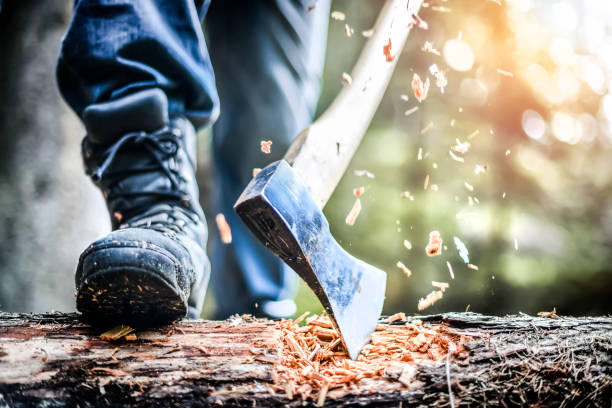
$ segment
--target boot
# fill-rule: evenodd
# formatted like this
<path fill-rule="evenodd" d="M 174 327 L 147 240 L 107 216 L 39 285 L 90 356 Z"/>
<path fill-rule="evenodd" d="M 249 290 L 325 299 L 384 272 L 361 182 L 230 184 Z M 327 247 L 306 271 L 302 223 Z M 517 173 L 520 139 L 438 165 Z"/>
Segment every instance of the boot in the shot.
<path fill-rule="evenodd" d="M 157 88 L 138 92 L 114 101 L 89 106 L 82 115 L 88 133 L 83 141 L 82 150 L 86 172 L 103 193 L 111 218 L 113 232 L 91 244 L 80 257 L 76 273 L 77 307 L 86 321 L 99 325 L 129 324 L 134 327 L 147 327 L 167 324 L 182 317 L 199 318 L 210 273 L 210 265 L 205 252 L 207 229 L 203 212 L 198 200 L 198 190 L 195 178 L 195 131 L 190 122 L 184 117 L 168 117 L 168 102 L 165 93 Z"/>

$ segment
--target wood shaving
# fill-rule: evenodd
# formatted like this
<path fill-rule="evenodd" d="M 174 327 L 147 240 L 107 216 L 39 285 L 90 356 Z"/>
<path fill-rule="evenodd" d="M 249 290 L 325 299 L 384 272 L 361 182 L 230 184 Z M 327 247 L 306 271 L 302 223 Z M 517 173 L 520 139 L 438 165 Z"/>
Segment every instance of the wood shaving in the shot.
<path fill-rule="evenodd" d="M 372 173 L 364 169 L 365 170 L 355 170 L 354 173 L 357 177 L 366 176 L 367 178 L 374 179 L 375 177 L 376 176 Z"/>
<path fill-rule="evenodd" d="M 385 56 L 387 62 L 391 62 L 395 60 L 395 56 L 391 55 L 392 46 L 392 42 L 390 37 L 387 44 L 383 46 L 383 53 Z"/>
<path fill-rule="evenodd" d="M 486 172 L 487 168 L 487 166 L 486 165 L 482 165 L 476 164 L 475 167 L 474 173 L 477 175 L 481 173 L 482 173 Z"/>
<path fill-rule="evenodd" d="M 268 140 L 268 141 L 263 140 L 261 141 L 260 142 L 260 147 L 262 152 L 268 154 L 272 153 L 271 152 L 271 149 L 272 141 Z"/>
<path fill-rule="evenodd" d="M 118 340 L 134 331 L 132 327 L 125 325 L 118 325 L 107 331 L 101 334 L 100 337 L 102 340 L 113 341 Z"/>
<path fill-rule="evenodd" d="M 230 244 L 232 241 L 232 235 L 230 227 L 226 220 L 225 216 L 221 213 L 218 213 L 215 218 L 216 223 L 219 233 L 222 244 Z"/>
<path fill-rule="evenodd" d="M 418 106 L 414 106 L 414 107 L 405 111 L 404 114 L 405 116 L 409 116 L 417 111 L 418 111 L 419 107 Z"/>
<path fill-rule="evenodd" d="M 352 78 L 348 73 L 344 72 L 342 74 L 342 82 L 348 85 L 351 85 L 352 83 Z"/>
<path fill-rule="evenodd" d="M 465 162 L 465 159 L 462 157 L 458 156 L 455 154 L 454 154 L 452 150 L 449 150 L 449 154 L 452 159 L 459 162 Z"/>
<path fill-rule="evenodd" d="M 437 49 L 433 48 L 433 43 L 426 40 L 422 48 L 421 49 L 422 51 L 427 52 L 440 56 L 442 54 Z"/>
<path fill-rule="evenodd" d="M 459 353 L 466 352 L 462 345 L 467 339 L 459 335 L 451 334 L 444 325 L 432 325 L 417 321 L 396 324 L 408 320 L 404 313 L 398 313 L 387 319 L 395 325 L 379 324 L 356 361 L 350 360 L 338 335 L 330 336 L 327 332 L 321 333 L 322 325 L 333 327 L 329 318 L 315 315 L 308 319 L 306 326 L 299 326 L 295 321 L 282 320 L 277 324 L 282 334 L 281 358 L 276 368 L 278 376 L 275 386 L 277 391 L 284 394 L 288 399 L 299 398 L 304 402 L 309 400 L 321 406 L 329 399 L 334 399 L 334 392 L 355 392 L 366 385 L 385 384 L 393 384 L 401 389 L 405 389 L 413 385 L 418 366 L 432 366 L 446 357 L 450 350 L 455 350 Z M 333 329 L 326 330 L 335 333 Z"/>
<path fill-rule="evenodd" d="M 422 135 L 426 133 L 431 129 L 433 128 L 434 124 L 433 122 L 430 122 L 422 129 L 420 133 Z"/>
<path fill-rule="evenodd" d="M 332 11 L 331 14 L 331 18 L 338 21 L 344 21 L 346 17 L 345 13 L 338 11 Z"/>
<path fill-rule="evenodd" d="M 356 188 L 353 189 L 353 195 L 357 197 L 358 197 L 362 196 L 365 192 L 365 187 L 363 186 Z"/>
<path fill-rule="evenodd" d="M 406 317 L 405 313 L 401 312 L 397 313 L 388 317 L 387 321 L 389 322 L 387 323 L 392 323 L 398 321 L 406 321 Z"/>
<path fill-rule="evenodd" d="M 424 310 L 432 305 L 443 297 L 443 292 L 440 290 L 436 290 L 438 291 L 433 291 L 426 296 L 425 298 L 421 298 L 418 303 L 418 310 L 420 311 Z"/>
<path fill-rule="evenodd" d="M 497 68 L 496 71 L 500 74 L 504 76 L 510 77 L 514 77 L 514 74 L 508 71 L 504 70 L 500 68 Z"/>
<path fill-rule="evenodd" d="M 410 270 L 400 261 L 399 260 L 396 264 L 396 265 L 406 276 L 407 277 L 411 277 L 412 274 Z"/>
<path fill-rule="evenodd" d="M 464 154 L 467 153 L 471 145 L 468 141 L 464 142 L 462 142 L 457 138 L 454 140 L 456 141 L 456 145 L 450 148 L 453 150 L 458 153 Z"/>
<path fill-rule="evenodd" d="M 354 33 L 354 29 L 352 28 L 347 24 L 345 24 L 344 29 L 347 36 L 347 37 L 351 37 Z"/>
<path fill-rule="evenodd" d="M 436 86 L 440 88 L 442 95 L 444 92 L 444 88 L 447 86 L 448 82 L 445 72 L 439 70 L 437 66 L 437 64 L 432 64 L 429 68 L 430 73 L 436 78 Z"/>
<path fill-rule="evenodd" d="M 428 28 L 428 23 L 423 20 L 416 14 L 412 14 L 412 17 L 414 21 L 420 29 L 427 30 Z"/>
<path fill-rule="evenodd" d="M 455 278 L 454 273 L 452 266 L 448 260 L 446 263 L 446 264 L 449 271 L 449 272 L 451 279 L 453 279 Z"/>
<path fill-rule="evenodd" d="M 359 198 L 357 198 L 353 206 L 350 211 L 345 220 L 346 224 L 353 226 L 362 208 L 361 203 Z"/>
<path fill-rule="evenodd" d="M 425 249 L 428 256 L 434 256 L 442 254 L 442 247 L 443 241 L 438 231 L 432 231 L 429 235 L 429 241 Z"/>
<path fill-rule="evenodd" d="M 550 312 L 539 312 L 536 314 L 540 317 L 543 317 L 555 319 L 560 319 L 560 318 L 556 313 L 556 307 L 553 307 L 553 310 Z"/>
<path fill-rule="evenodd" d="M 443 292 L 447 289 L 449 288 L 449 284 L 446 282 L 441 282 L 433 281 L 431 282 L 432 286 L 437 287 Z"/>
<path fill-rule="evenodd" d="M 431 7 L 432 10 L 438 12 L 450 13 L 452 10 L 449 8 L 442 6 L 435 6 Z"/>
<path fill-rule="evenodd" d="M 425 179 L 424 182 L 424 190 L 428 190 L 427 189 L 429 182 L 429 174 L 427 174 Z"/>
<path fill-rule="evenodd" d="M 418 74 L 414 73 L 411 85 L 413 92 L 416 98 L 420 103 L 426 99 L 429 90 L 430 84 L 429 78 L 426 78 L 426 82 L 423 82 Z"/>

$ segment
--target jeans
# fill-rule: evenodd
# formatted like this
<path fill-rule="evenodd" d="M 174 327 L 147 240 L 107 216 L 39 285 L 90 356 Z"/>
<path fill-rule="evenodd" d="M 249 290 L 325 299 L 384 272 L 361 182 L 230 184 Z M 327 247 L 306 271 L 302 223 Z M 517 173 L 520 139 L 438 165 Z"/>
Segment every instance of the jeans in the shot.
<path fill-rule="evenodd" d="M 312 121 L 318 98 L 325 51 L 330 0 L 232 0 L 217 0 L 210 2 L 202 0 L 76 0 L 74 8 L 74 17 L 62 45 L 57 68 L 57 77 L 60 93 L 80 118 L 84 109 L 92 104 L 113 100 L 143 89 L 158 88 L 164 91 L 169 99 L 169 115 L 184 114 L 198 129 L 213 125 L 213 164 L 216 193 L 212 200 L 213 212 L 224 214 L 232 230 L 233 242 L 229 245 L 220 244 L 218 234 L 212 234 L 212 285 L 217 302 L 217 318 L 223 318 L 235 313 L 261 314 L 257 307 L 262 301 L 291 299 L 296 281 L 295 274 L 265 248 L 243 225 L 233 211 L 233 204 L 252 176 L 252 171 L 282 157 L 294 137 Z M 260 140 L 272 140 L 272 154 L 261 153 Z M 203 20 L 206 37 L 200 27 Z"/>

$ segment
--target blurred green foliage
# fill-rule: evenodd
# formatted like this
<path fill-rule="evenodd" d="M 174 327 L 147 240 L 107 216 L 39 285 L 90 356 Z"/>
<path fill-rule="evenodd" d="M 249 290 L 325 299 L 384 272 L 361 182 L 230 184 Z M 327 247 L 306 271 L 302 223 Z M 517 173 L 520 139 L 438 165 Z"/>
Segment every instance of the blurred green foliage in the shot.
<path fill-rule="evenodd" d="M 350 253 L 388 272 L 387 296 L 384 313 L 404 312 L 417 313 L 417 301 L 432 291 L 431 280 L 451 283 L 443 298 L 423 313 L 465 310 L 469 303 L 471 311 L 499 314 L 522 312 L 534 313 L 556 307 L 560 314 L 607 314 L 611 313 L 612 262 L 612 174 L 610 170 L 610 135 L 600 108 L 604 92 L 594 92 L 583 77 L 574 96 L 550 101 L 550 95 L 538 94 L 542 83 L 530 83 L 529 73 L 535 63 L 551 72 L 559 68 L 543 50 L 525 50 L 534 44 L 526 44 L 523 24 L 539 24 L 548 4 L 534 0 L 533 10 L 518 12 L 489 0 L 432 1 L 419 15 L 430 25 L 428 30 L 414 29 L 401 56 L 393 78 L 372 125 L 337 190 L 325 209 L 334 235 Z M 372 26 L 381 1 L 334 1 L 331 9 L 345 12 L 346 22 L 330 20 L 329 42 L 320 111 L 326 107 L 342 87 L 341 73 L 350 71 L 366 39 L 359 34 Z M 448 68 L 443 57 L 420 50 L 426 40 L 441 51 L 445 41 L 460 36 L 473 48 L 475 59 L 472 69 L 461 73 Z M 581 141 L 563 142 L 554 126 L 556 111 L 596 118 L 600 125 L 583 130 Z M 527 136 L 521 121 L 524 110 L 536 110 L 546 123 L 545 134 L 538 140 Z M 409 86 L 414 72 L 433 81 L 428 98 L 419 105 Z M 364 185 L 367 191 L 361 198 L 363 210 L 353 227 L 343 222 L 355 199 L 351 189 Z M 466 78 L 474 78 L 488 86 L 485 104 L 474 103 L 471 93 L 461 89 Z M 441 256 L 429 257 L 424 251 L 430 231 L 439 230 L 446 246 Z M 314 296 L 302 283 L 298 295 L 298 313 L 322 309 Z M 452 159 L 448 153 L 457 138 L 463 142 L 477 130 L 463 164 Z M 434 63 L 447 74 L 448 84 L 443 95 L 427 68 Z M 469 249 L 470 260 L 479 270 L 469 269 L 459 256 L 452 237 L 458 236 Z M 544 50 L 557 34 L 542 21 L 539 30 Z M 375 179 L 355 176 L 354 169 L 366 169 L 375 174 Z M 409 279 L 395 265 L 400 260 L 413 272 Z M 345 22 L 356 31 L 350 39 L 344 32 Z M 474 174 L 476 163 L 487 168 L 485 173 Z M 418 112 L 405 117 L 404 112 L 418 104 Z M 590 55 L 578 45 L 574 55 Z M 403 191 L 409 191 L 415 200 L 400 197 Z M 435 11 L 432 6 L 445 6 L 450 12 Z M 455 278 L 450 278 L 447 261 L 453 266 Z M 421 130 L 433 122 L 433 127 L 422 136 Z M 405 249 L 403 240 L 412 242 L 412 250 Z M 429 175 L 429 188 L 424 190 L 425 175 Z M 417 160 L 419 147 L 425 157 Z M 465 181 L 475 188 L 469 192 Z"/>

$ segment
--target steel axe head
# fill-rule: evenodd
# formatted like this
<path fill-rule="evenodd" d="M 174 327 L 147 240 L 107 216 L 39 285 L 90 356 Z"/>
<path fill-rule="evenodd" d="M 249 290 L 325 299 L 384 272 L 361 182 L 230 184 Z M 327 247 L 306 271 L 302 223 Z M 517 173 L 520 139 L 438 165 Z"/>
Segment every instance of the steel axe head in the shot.
<path fill-rule="evenodd" d="M 384 301 L 386 281 L 386 273 L 352 256 L 342 249 L 331 234 L 327 220 L 301 181 L 286 161 L 281 160 L 269 165 L 253 178 L 237 201 L 234 207 L 239 216 L 248 227 L 271 251 L 285 262 L 303 278 L 319 299 L 332 320 L 350 357 L 356 360 L 362 347 L 369 342 L 370 336 L 375 329 Z"/>

